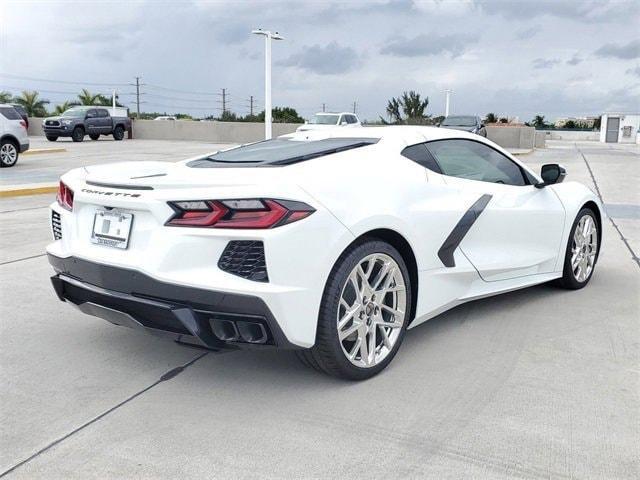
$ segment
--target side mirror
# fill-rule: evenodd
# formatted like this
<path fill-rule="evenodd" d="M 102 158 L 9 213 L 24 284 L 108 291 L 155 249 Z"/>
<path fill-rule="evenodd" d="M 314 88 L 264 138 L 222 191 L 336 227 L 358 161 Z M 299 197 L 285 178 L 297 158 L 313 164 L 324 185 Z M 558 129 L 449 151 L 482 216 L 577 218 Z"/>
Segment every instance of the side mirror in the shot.
<path fill-rule="evenodd" d="M 562 182 L 567 175 L 566 170 L 562 165 L 556 164 L 546 164 L 541 167 L 541 175 L 543 182 L 534 185 L 538 188 L 542 188 L 548 185 L 556 184 Z"/>
<path fill-rule="evenodd" d="M 483 123 L 481 123 L 479 128 L 485 128 L 485 124 Z"/>

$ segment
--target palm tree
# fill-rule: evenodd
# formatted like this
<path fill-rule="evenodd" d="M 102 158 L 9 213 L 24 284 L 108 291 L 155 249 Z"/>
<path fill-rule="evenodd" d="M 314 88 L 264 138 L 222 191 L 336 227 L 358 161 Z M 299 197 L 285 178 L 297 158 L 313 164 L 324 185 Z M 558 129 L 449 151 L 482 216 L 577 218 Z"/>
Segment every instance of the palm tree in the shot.
<path fill-rule="evenodd" d="M 10 92 L 6 91 L 0 91 L 0 103 L 9 103 L 12 101 L 13 97 L 13 96 Z"/>
<path fill-rule="evenodd" d="M 95 94 L 91 94 L 87 89 L 82 89 L 81 93 L 78 96 L 81 105 L 111 105 L 108 101 L 105 96 L 99 93 Z"/>
<path fill-rule="evenodd" d="M 422 101 L 420 94 L 414 91 L 403 92 L 401 101 L 403 112 L 407 118 L 407 123 L 421 123 L 425 118 L 425 111 L 429 103 L 429 98 L 427 97 Z"/>
<path fill-rule="evenodd" d="M 47 115 L 45 107 L 46 104 L 51 103 L 47 100 L 41 99 L 38 98 L 39 94 L 37 91 L 23 91 L 20 97 L 16 97 L 15 100 L 16 103 L 24 107 L 27 112 L 28 116 L 33 117 L 43 117 Z"/>
<path fill-rule="evenodd" d="M 422 99 L 419 93 L 413 91 L 405 92 L 398 98 L 393 97 L 388 102 L 386 111 L 392 123 L 422 124 L 427 122 L 429 116 L 424 113 L 429 103 L 429 98 Z"/>
<path fill-rule="evenodd" d="M 398 123 L 402 121 L 400 110 L 400 101 L 394 97 L 388 102 L 386 110 L 391 122 L 395 122 Z"/>
<path fill-rule="evenodd" d="M 484 123 L 490 124 L 497 123 L 498 123 L 498 118 L 496 114 L 494 113 L 489 113 L 485 116 Z"/>
<path fill-rule="evenodd" d="M 79 103 L 75 101 L 66 101 L 61 104 L 56 105 L 56 106 L 53 112 L 56 115 L 60 115 L 70 108 L 74 106 L 80 105 L 79 104 Z"/>
<path fill-rule="evenodd" d="M 533 120 L 532 123 L 533 126 L 538 128 L 543 127 L 545 126 L 544 116 L 538 115 L 536 115 Z"/>

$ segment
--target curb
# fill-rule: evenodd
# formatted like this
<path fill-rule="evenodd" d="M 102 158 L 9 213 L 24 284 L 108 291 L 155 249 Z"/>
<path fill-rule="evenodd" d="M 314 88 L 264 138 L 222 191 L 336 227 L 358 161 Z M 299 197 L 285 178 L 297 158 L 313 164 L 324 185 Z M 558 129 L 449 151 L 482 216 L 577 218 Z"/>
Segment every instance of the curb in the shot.
<path fill-rule="evenodd" d="M 34 195 L 52 193 L 56 193 L 58 190 L 58 184 L 45 184 L 37 187 L 37 184 L 32 186 L 22 186 L 10 187 L 3 190 L 0 186 L 0 198 L 4 198 L 22 196 Z"/>
<path fill-rule="evenodd" d="M 50 153 L 58 153 L 67 152 L 66 148 L 44 148 L 40 149 L 34 149 L 28 150 L 22 153 L 21 155 L 25 156 L 30 155 L 45 154 Z"/>

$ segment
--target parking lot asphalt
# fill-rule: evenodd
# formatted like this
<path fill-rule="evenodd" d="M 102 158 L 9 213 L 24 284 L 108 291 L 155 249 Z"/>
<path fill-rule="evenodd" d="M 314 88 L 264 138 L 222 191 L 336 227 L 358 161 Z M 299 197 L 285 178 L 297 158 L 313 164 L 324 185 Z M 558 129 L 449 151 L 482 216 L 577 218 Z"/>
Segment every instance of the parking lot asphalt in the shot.
<path fill-rule="evenodd" d="M 9 169 L 3 169 L 0 175 L 0 187 L 9 185 L 51 182 L 56 182 L 60 175 L 71 169 L 87 165 L 131 161 L 151 160 L 156 161 L 173 161 L 182 160 L 193 156 L 212 152 L 224 148 L 228 148 L 231 144 L 222 144 L 188 141 L 144 140 L 131 140 L 115 141 L 110 137 L 102 137 L 97 141 L 93 141 L 87 138 L 81 143 L 74 143 L 71 139 L 61 138 L 54 142 L 49 142 L 43 137 L 30 137 L 30 146 L 32 150 L 52 148 L 57 149 L 64 148 L 66 152 L 41 153 L 30 155 L 21 155 L 16 166 Z"/>
<path fill-rule="evenodd" d="M 640 251 L 640 154 L 637 146 L 556 142 L 521 159 L 537 169 L 542 163 L 559 162 L 567 166 L 569 180 L 579 180 L 601 194 L 612 216 L 605 224 L 602 254 L 590 284 L 580 291 L 567 291 L 544 285 L 466 304 L 409 331 L 397 357 L 381 375 L 363 383 L 348 383 L 324 376 L 301 366 L 290 352 L 265 351 L 206 354 L 85 316 L 57 300 L 48 281 L 52 271 L 42 253 L 49 240 L 47 204 L 54 199 L 52 195 L 0 199 L 0 474 L 12 479 L 205 478 L 640 478 L 640 267 L 637 256 Z M 202 146 L 180 142 L 153 142 L 147 155 L 142 144 L 137 158 L 174 157 L 176 148 L 195 151 Z M 113 148 L 115 143 L 104 141 L 92 150 L 70 150 L 74 162 L 99 163 L 110 155 L 98 148 L 103 144 Z"/>

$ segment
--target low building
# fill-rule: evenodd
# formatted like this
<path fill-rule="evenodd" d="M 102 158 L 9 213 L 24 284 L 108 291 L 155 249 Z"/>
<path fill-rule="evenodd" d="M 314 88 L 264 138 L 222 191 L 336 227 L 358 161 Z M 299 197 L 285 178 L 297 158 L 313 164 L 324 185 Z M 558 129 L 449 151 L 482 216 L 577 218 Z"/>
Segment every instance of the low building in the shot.
<path fill-rule="evenodd" d="M 640 113 L 631 113 L 609 112 L 602 115 L 601 119 L 600 136 L 600 142 L 613 143 L 640 143 L 640 136 L 638 133 L 640 129 Z"/>

